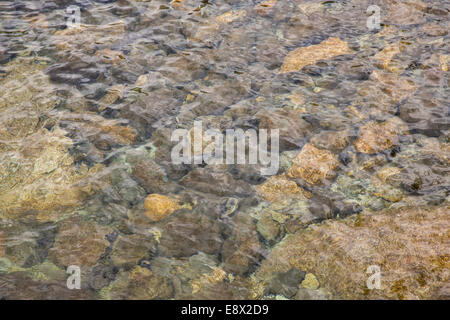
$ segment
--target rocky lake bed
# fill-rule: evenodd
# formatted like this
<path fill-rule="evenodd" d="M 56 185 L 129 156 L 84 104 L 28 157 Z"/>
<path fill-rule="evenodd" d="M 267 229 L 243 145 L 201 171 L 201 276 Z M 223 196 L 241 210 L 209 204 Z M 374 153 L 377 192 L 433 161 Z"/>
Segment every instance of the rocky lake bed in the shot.
<path fill-rule="evenodd" d="M 369 29 L 367 8 L 375 3 L 364 0 L 326 1 L 281 0 L 247 1 L 223 0 L 104 0 L 0 1 L 0 299 L 443 299 L 450 299 L 450 189 L 449 18 L 450 4 L 444 1 L 378 0 L 381 24 L 375 29 Z M 175 130 L 183 129 L 191 137 L 195 121 L 201 121 L 203 129 L 223 133 L 231 129 L 247 131 L 279 130 L 277 173 L 265 176 L 261 163 L 175 163 L 170 155 L 176 143 L 170 138 Z M 80 289 L 69 289 L 67 268 L 79 267 Z M 68 6 L 78 7 L 80 23 L 68 26 Z M 210 142 L 202 140 L 192 149 L 193 158 L 206 150 Z M 369 286 L 373 267 L 381 272 L 377 288 Z"/>

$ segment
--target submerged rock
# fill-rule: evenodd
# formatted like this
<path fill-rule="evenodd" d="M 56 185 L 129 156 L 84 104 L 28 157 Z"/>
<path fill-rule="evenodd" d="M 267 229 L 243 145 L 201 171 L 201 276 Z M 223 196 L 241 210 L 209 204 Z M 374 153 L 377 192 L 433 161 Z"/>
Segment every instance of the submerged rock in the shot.
<path fill-rule="evenodd" d="M 325 289 L 330 291 L 334 299 L 432 299 L 439 296 L 441 290 L 449 280 L 448 268 L 449 254 L 448 247 L 449 209 L 448 204 L 440 207 L 408 208 L 389 210 L 379 213 L 363 213 L 339 221 L 328 220 L 288 236 L 275 247 L 256 273 L 257 279 L 265 279 L 274 272 L 286 271 L 294 267 L 314 274 Z M 369 266 L 378 265 L 381 271 L 381 289 L 369 290 L 366 284 L 371 273 L 366 273 Z"/>
<path fill-rule="evenodd" d="M 3 231 L 0 230 L 0 258 L 4 257 L 5 255 L 5 242 L 7 239 L 7 233 Z"/>
<path fill-rule="evenodd" d="M 59 225 L 59 232 L 56 237 L 54 246 L 49 251 L 49 255 L 52 261 L 61 266 L 67 266 L 76 265 L 80 267 L 94 265 L 100 258 L 110 244 L 106 237 L 112 230 L 108 228 L 99 226 L 91 221 L 85 221 L 79 214 L 62 221 Z"/>
<path fill-rule="evenodd" d="M 64 113 L 59 114 L 60 125 L 69 132 L 72 139 L 80 144 L 87 140 L 92 144 L 101 152 L 109 152 L 113 147 L 132 144 L 137 139 L 137 132 L 134 128 L 130 126 L 128 121 L 111 119 L 106 119 L 100 116 L 92 114 Z M 86 156 L 88 157 L 95 151 L 91 147 Z"/>
<path fill-rule="evenodd" d="M 360 97 L 354 102 L 361 104 L 365 115 L 371 115 L 375 118 L 380 119 L 385 119 L 397 113 L 397 105 L 401 103 L 406 99 L 412 95 L 418 90 L 418 86 L 416 82 L 410 78 L 399 76 L 393 73 L 385 71 L 374 70 L 369 77 L 369 80 L 362 82 L 356 91 Z"/>
<path fill-rule="evenodd" d="M 158 221 L 171 214 L 176 210 L 180 208 L 180 206 L 177 201 L 173 199 L 163 195 L 157 194 L 151 194 L 145 199 L 145 203 L 144 205 L 146 209 L 145 215 L 153 221 Z"/>
<path fill-rule="evenodd" d="M 186 176 L 182 178 L 180 182 L 183 186 L 204 192 L 214 194 L 220 196 L 248 196 L 252 194 L 253 190 L 252 186 L 241 180 L 235 179 L 232 174 L 219 168 L 214 168 L 214 166 L 208 166 L 204 168 L 197 168 L 189 172 Z"/>
<path fill-rule="evenodd" d="M 298 110 L 291 110 L 287 108 L 282 109 L 278 109 L 274 111 L 268 110 L 263 110 L 257 113 L 255 116 L 259 121 L 259 129 L 279 129 L 279 147 L 281 151 L 294 149 L 302 146 L 312 130 L 312 126 L 301 117 L 305 114 Z M 268 130 L 268 136 L 270 136 L 270 130 Z"/>
<path fill-rule="evenodd" d="M 254 8 L 258 14 L 263 16 L 266 15 L 270 14 L 272 7 L 273 7 L 277 4 L 278 0 L 264 0 L 256 5 Z"/>
<path fill-rule="evenodd" d="M 305 2 L 307 3 L 301 3 L 297 5 L 297 7 L 299 11 L 307 16 L 309 16 L 315 13 L 316 12 L 323 10 L 323 3 L 309 2 Z"/>
<path fill-rule="evenodd" d="M 258 238 L 258 233 L 252 218 L 244 213 L 239 212 L 232 218 L 233 227 L 233 231 L 231 236 L 224 243 L 222 251 L 222 255 L 224 263 L 223 268 L 225 271 L 240 275 L 248 273 L 251 269 L 255 267 L 262 258 L 265 253 L 265 249 L 259 241 Z"/>
<path fill-rule="evenodd" d="M 126 88 L 124 85 L 115 85 L 107 90 L 107 92 L 99 101 L 99 111 L 103 111 L 104 110 L 111 105 L 115 103 L 118 99 L 123 99 Z"/>
<path fill-rule="evenodd" d="M 50 78 L 44 73 L 46 66 L 33 59 L 22 57 L 13 60 L 6 65 L 6 78 L 0 78 L 0 83 L 2 90 L 0 93 L 0 110 L 4 112 L 9 109 L 14 109 L 20 106 L 19 113 L 28 110 L 37 117 L 36 112 L 43 112 L 51 110 L 58 104 L 59 100 L 55 93 L 55 88 L 50 82 Z M 39 129 L 32 126 L 29 128 L 23 128 L 24 129 Z"/>
<path fill-rule="evenodd" d="M 164 299 L 170 299 L 173 295 L 173 287 L 170 280 L 157 274 L 146 268 L 138 266 L 130 271 L 121 271 L 117 276 L 116 280 L 107 287 L 102 289 L 100 293 L 101 298 L 106 299 L 120 300 L 122 299 L 141 300 Z"/>
<path fill-rule="evenodd" d="M 253 293 L 253 288 L 254 284 L 251 279 L 238 276 L 236 277 L 231 274 L 225 272 L 219 268 L 215 268 L 211 273 L 203 275 L 202 277 L 191 282 L 193 289 L 192 293 L 177 297 L 178 299 L 211 300 L 224 300 L 222 299 L 237 300 L 250 299 L 254 298 Z"/>
<path fill-rule="evenodd" d="M 273 219 L 271 214 L 269 213 L 265 213 L 258 221 L 257 226 L 257 230 L 261 235 L 264 239 L 270 243 L 274 243 L 274 242 L 280 234 L 281 232 L 281 226 L 278 222 Z"/>
<path fill-rule="evenodd" d="M 374 58 L 378 64 L 381 68 L 387 69 L 397 74 L 401 73 L 402 70 L 397 69 L 396 66 L 391 64 L 392 61 L 394 57 L 398 54 L 404 49 L 400 42 L 392 44 L 389 45 L 374 56 Z"/>
<path fill-rule="evenodd" d="M 24 272 L 15 272 L 10 274 L 0 276 L 0 299 L 15 300 L 84 300 L 95 299 L 94 295 L 90 291 L 85 289 L 77 290 L 72 290 L 68 289 L 65 281 L 38 281 L 31 279 Z"/>
<path fill-rule="evenodd" d="M 399 106 L 399 117 L 406 122 L 413 133 L 422 133 L 428 136 L 435 137 L 442 135 L 445 130 L 448 130 L 450 122 L 447 112 L 448 108 L 446 104 L 447 96 L 438 87 L 428 87 L 422 89 L 411 97 L 409 97 L 407 101 Z M 433 74 L 440 74 L 434 71 Z"/>
<path fill-rule="evenodd" d="M 389 121 L 380 123 L 373 121 L 369 122 L 360 128 L 359 136 L 354 144 L 357 150 L 364 153 L 371 154 L 377 153 L 391 148 L 399 144 L 399 138 L 398 136 L 401 132 L 401 122 L 399 122 L 394 117 Z"/>
<path fill-rule="evenodd" d="M 16 58 L 7 65 L 8 74 L 0 83 L 5 90 L 0 94 L 0 109 L 2 113 L 0 120 L 0 211 L 4 217 L 15 218 L 33 218 L 43 221 L 53 220 L 67 210 L 72 209 L 94 192 L 94 185 L 99 186 L 96 174 L 102 169 L 102 165 L 89 167 L 85 164 L 75 165 L 76 159 L 69 153 L 74 144 L 68 136 L 70 132 L 61 129 L 56 118 L 70 116 L 60 113 L 56 108 L 66 103 L 74 103 L 69 107 L 81 111 L 86 100 L 75 90 L 59 95 L 55 87 L 50 81 L 49 76 L 44 73 L 45 64 L 39 63 L 39 59 L 23 58 Z M 123 134 L 113 121 L 107 121 L 100 117 L 103 123 L 99 125 L 104 132 L 113 136 L 120 140 L 130 138 L 131 133 Z M 99 122 L 99 117 L 93 121 Z"/>
<path fill-rule="evenodd" d="M 9 261 L 18 267 L 28 268 L 42 262 L 46 259 L 48 251 L 52 244 L 54 239 L 54 234 L 55 228 L 50 226 L 36 227 L 31 230 L 29 226 L 23 226 L 14 224 L 9 226 L 1 226 L 4 233 L 0 235 L 0 257 L 4 256 Z"/>
<path fill-rule="evenodd" d="M 102 25 L 90 25 L 82 24 L 77 27 L 71 27 L 61 30 L 56 31 L 54 34 L 54 45 L 60 50 L 66 50 L 71 52 L 72 54 L 79 50 L 85 51 L 92 53 L 98 45 L 110 45 L 122 37 L 125 32 L 125 23 L 121 20 Z"/>
<path fill-rule="evenodd" d="M 387 183 L 393 185 L 399 185 L 395 182 L 398 181 L 398 180 L 402 173 L 402 169 L 397 167 L 386 166 L 377 171 L 377 176 L 383 183 Z"/>
<path fill-rule="evenodd" d="M 66 283 L 68 275 L 65 270 L 59 267 L 47 260 L 40 264 L 34 266 L 28 269 L 26 269 L 33 279 L 39 281 L 58 281 L 62 283 Z"/>
<path fill-rule="evenodd" d="M 425 13 L 427 8 L 426 5 L 420 2 L 412 1 L 405 3 L 399 3 L 393 1 L 388 7 L 387 11 L 387 15 L 384 20 L 390 24 L 399 25 L 403 25 L 420 24 L 426 22 L 426 15 Z"/>
<path fill-rule="evenodd" d="M 306 273 L 305 279 L 302 281 L 301 286 L 308 289 L 314 290 L 318 289 L 320 285 L 318 280 L 317 279 L 314 274 L 310 273 L 308 273 L 307 275 Z"/>
<path fill-rule="evenodd" d="M 349 143 L 351 135 L 350 130 L 344 130 L 340 131 L 323 131 L 315 135 L 311 138 L 310 143 L 317 147 L 317 148 L 326 149 L 332 152 L 338 152 L 345 148 Z"/>
<path fill-rule="evenodd" d="M 343 194 L 346 199 L 344 203 L 348 205 L 356 205 L 357 213 L 361 207 L 369 208 L 372 210 L 378 211 L 390 205 L 390 202 L 397 202 L 401 200 L 403 196 L 402 191 L 395 186 L 395 187 L 385 183 L 365 172 L 360 172 L 356 175 L 350 175 L 342 174 L 337 177 L 335 182 L 330 189 L 342 194 Z M 354 213 L 351 209 L 351 213 Z M 339 216 L 342 217 L 341 213 Z"/>
<path fill-rule="evenodd" d="M 41 221 L 52 220 L 66 210 L 76 207 L 95 190 L 93 184 L 97 177 L 96 174 L 104 167 L 100 165 L 90 168 L 85 165 L 75 167 L 73 159 L 68 152 L 68 148 L 72 145 L 72 141 L 66 137 L 63 130 L 55 128 L 51 133 L 45 129 L 24 139 L 15 151 L 0 155 L 0 210 L 5 217 L 18 217 L 30 215 Z"/>
<path fill-rule="evenodd" d="M 125 58 L 122 52 L 105 48 L 107 49 L 98 50 L 95 54 L 96 56 L 100 58 L 102 62 L 106 63 L 117 64 L 123 61 Z"/>
<path fill-rule="evenodd" d="M 291 298 L 296 295 L 297 291 L 299 290 L 299 286 L 305 278 L 305 272 L 295 268 L 288 270 L 290 271 L 275 273 L 270 280 L 267 286 L 267 293 L 275 295 L 280 294 L 288 298 Z"/>
<path fill-rule="evenodd" d="M 335 177 L 335 170 L 339 165 L 338 157 L 334 154 L 326 150 L 316 148 L 311 144 L 306 144 L 296 158 L 288 172 L 288 175 L 293 178 L 300 178 L 311 184 L 315 184 L 322 182 L 326 179 Z"/>
<path fill-rule="evenodd" d="M 201 278 L 193 279 L 190 283 L 193 289 L 191 293 L 195 294 L 204 288 L 204 286 L 210 284 L 214 284 L 222 282 L 227 276 L 226 272 L 219 268 L 214 268 L 213 267 L 212 272 L 203 274 Z"/>
<path fill-rule="evenodd" d="M 24 18 L 8 17 L 0 22 L 0 261 L 0 298 L 210 299 L 449 298 L 448 245 L 449 138 L 446 87 L 448 83 L 447 6 L 437 2 L 382 0 L 382 29 L 367 32 L 365 6 L 357 1 L 292 1 L 262 0 L 245 2 L 234 0 L 115 1 L 81 1 L 83 25 L 66 28 L 60 5 L 69 2 L 60 0 L 42 5 L 14 3 L 17 13 L 26 10 Z M 193 121 L 202 121 L 208 129 L 280 129 L 280 170 L 268 178 L 261 173 L 262 164 L 173 164 L 171 135 L 175 129 L 190 129 Z M 66 266 L 74 264 L 82 266 L 82 290 L 65 289 Z M 382 289 L 370 291 L 366 285 L 368 265 L 380 265 Z M 205 155 L 207 141 L 197 150 Z M 48 13 L 57 8 L 54 20 Z M 358 214 L 362 209 L 379 211 Z M 398 209 L 379 212 L 386 207 Z"/>
<path fill-rule="evenodd" d="M 442 71 L 447 72 L 448 70 L 448 66 L 450 63 L 450 55 L 446 54 L 448 55 L 440 55 L 440 57 L 439 58 Z"/>
<path fill-rule="evenodd" d="M 308 289 L 303 287 L 298 289 L 298 291 L 294 298 L 296 300 L 328 300 L 330 299 L 329 295 L 325 290 L 321 288 L 317 290 Z"/>
<path fill-rule="evenodd" d="M 394 74 L 380 71 L 374 70 L 371 75 L 371 79 L 378 81 L 382 86 L 382 90 L 392 97 L 392 100 L 395 104 L 400 102 L 414 93 L 418 88 L 417 84 L 410 80 L 404 77 L 399 77 Z"/>
<path fill-rule="evenodd" d="M 330 59 L 337 56 L 345 54 L 349 54 L 353 52 L 349 47 L 347 42 L 343 41 L 338 38 L 329 38 L 323 41 L 319 44 L 306 47 L 299 48 L 295 50 L 290 52 L 286 57 L 282 66 L 281 65 L 280 73 L 283 73 L 299 71 L 304 67 L 308 65 L 314 64 L 319 61 L 322 60 Z"/>
<path fill-rule="evenodd" d="M 186 212 L 181 210 L 160 221 L 157 226 L 161 231 L 159 251 L 169 257 L 186 257 L 197 253 L 200 251 L 209 254 L 214 254 L 218 253 L 222 245 L 223 241 L 221 233 L 220 222 L 215 218 L 202 214 L 196 210 Z"/>
<path fill-rule="evenodd" d="M 232 22 L 243 18 L 247 16 L 247 11 L 243 10 L 233 10 L 231 11 L 225 12 L 225 13 L 221 15 L 216 18 L 218 22 L 223 23 L 228 23 L 226 24 L 232 23 Z"/>
<path fill-rule="evenodd" d="M 389 184 L 386 184 L 376 178 L 372 178 L 372 183 L 374 188 L 373 195 L 381 198 L 388 201 L 393 202 L 397 202 L 401 200 L 403 196 L 403 194 L 401 190 L 396 188 L 391 187 Z"/>
<path fill-rule="evenodd" d="M 301 200 L 305 200 L 311 196 L 309 192 L 298 186 L 294 181 L 287 179 L 285 173 L 281 175 L 277 176 L 272 176 L 267 180 L 263 184 L 256 186 L 256 190 L 260 193 L 265 200 L 273 202 L 284 199 L 288 198 L 292 198 Z"/>
<path fill-rule="evenodd" d="M 235 299 L 239 298 L 244 299 L 249 299 L 249 289 L 251 286 L 250 280 L 236 277 L 228 273 L 218 266 L 219 263 L 216 255 L 210 255 L 200 252 L 187 258 L 176 259 L 161 257 L 155 257 L 150 263 L 150 267 L 151 271 L 164 277 L 169 275 L 172 280 L 174 291 L 174 298 L 186 300 L 199 299 Z"/>

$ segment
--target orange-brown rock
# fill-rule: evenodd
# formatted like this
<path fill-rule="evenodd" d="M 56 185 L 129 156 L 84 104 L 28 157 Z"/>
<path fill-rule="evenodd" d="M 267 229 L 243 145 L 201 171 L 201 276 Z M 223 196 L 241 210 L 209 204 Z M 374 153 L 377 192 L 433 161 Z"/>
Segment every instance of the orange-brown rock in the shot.
<path fill-rule="evenodd" d="M 118 125 L 117 122 L 111 121 L 111 123 L 106 122 L 106 123 L 100 126 L 100 129 L 104 132 L 109 134 L 117 138 L 121 143 L 125 144 L 129 144 L 133 143 L 137 135 L 137 133 L 135 129 L 131 128 L 132 127 Z"/>
<path fill-rule="evenodd" d="M 192 293 L 194 294 L 198 292 L 210 284 L 214 284 L 222 282 L 227 277 L 227 273 L 220 268 L 216 267 L 214 267 L 210 273 L 206 273 L 202 275 L 202 277 L 194 279 L 190 281 L 190 284 L 192 288 Z"/>
<path fill-rule="evenodd" d="M 234 226 L 232 234 L 223 244 L 222 251 L 223 267 L 224 271 L 240 275 L 246 274 L 251 268 L 257 264 L 265 254 L 265 248 L 258 239 L 258 232 L 252 220 L 253 220 L 247 213 L 241 212 L 237 212 L 232 218 L 232 225 Z"/>
<path fill-rule="evenodd" d="M 414 94 L 419 87 L 415 82 L 409 78 L 401 76 L 400 77 L 390 71 L 378 70 L 374 70 L 367 81 L 363 81 L 357 90 L 362 100 L 358 99 L 354 102 L 363 107 L 363 115 L 366 117 L 384 118 L 388 114 L 396 114 L 397 110 L 397 105 Z M 402 65 L 396 64 L 388 65 L 398 69 L 392 71 L 396 72 L 400 70 L 404 67 L 403 62 L 401 62 Z"/>
<path fill-rule="evenodd" d="M 447 165 L 450 165 L 450 143 L 446 142 L 442 142 L 435 138 L 427 138 L 424 142 L 423 146 L 421 150 L 422 155 L 431 155 L 435 158 L 440 160 L 442 162 Z"/>
<path fill-rule="evenodd" d="M 3 115 L 9 115 L 4 111 L 13 110 L 17 115 L 16 106 L 21 112 L 26 110 L 30 117 L 33 112 L 44 112 L 53 109 L 57 104 L 57 97 L 54 93 L 55 88 L 50 81 L 49 77 L 45 72 L 45 66 L 36 62 L 34 59 L 26 57 L 19 57 L 6 64 L 4 70 L 6 74 L 5 78 L 0 78 L 0 86 L 2 89 L 0 92 L 0 109 Z M 4 125 L 3 124 L 0 128 L 2 130 Z M 11 138 L 15 137 L 14 134 Z"/>
<path fill-rule="evenodd" d="M 366 124 L 360 128 L 359 135 L 358 139 L 356 140 L 354 144 L 357 150 L 364 153 L 371 154 L 380 152 L 391 148 L 399 143 L 398 135 L 401 131 L 400 127 L 401 125 L 397 121 L 393 120 L 389 120 L 381 123 L 375 121 L 371 121 Z"/>
<path fill-rule="evenodd" d="M 38 14 L 38 15 L 24 19 L 27 20 L 33 27 L 38 28 L 48 28 L 49 26 L 48 20 L 47 20 L 46 16 L 42 14 Z"/>
<path fill-rule="evenodd" d="M 60 99 L 56 94 L 56 89 L 51 83 L 48 75 L 44 73 L 45 65 L 37 63 L 35 58 L 20 57 L 13 60 L 5 66 L 7 76 L 0 81 L 0 86 L 3 90 L 0 94 L 0 213 L 3 217 L 9 218 L 34 217 L 42 221 L 48 221 L 77 206 L 88 196 L 94 192 L 92 182 L 96 180 L 96 174 L 103 166 L 99 165 L 90 168 L 84 164 L 76 167 L 69 151 L 73 144 L 72 140 L 67 137 L 68 132 L 60 129 L 52 111 L 57 106 Z M 74 100 L 75 92 L 66 102 L 76 109 L 83 105 L 84 101 L 79 95 Z M 54 127 L 51 131 L 43 127 Z M 57 117 L 63 117 L 60 112 Z"/>
<path fill-rule="evenodd" d="M 390 44 L 374 56 L 374 58 L 376 61 L 379 67 L 389 70 L 397 74 L 402 73 L 403 69 L 395 65 L 392 65 L 391 63 L 394 57 L 398 54 L 403 50 L 403 46 L 398 42 L 396 43 Z"/>
<path fill-rule="evenodd" d="M 319 148 L 326 149 L 333 152 L 338 152 L 345 148 L 349 143 L 351 132 L 348 130 L 342 130 L 340 131 L 323 131 L 315 135 L 311 138 L 310 143 Z"/>
<path fill-rule="evenodd" d="M 227 12 L 226 12 L 216 18 L 218 22 L 228 24 L 233 22 L 234 21 L 239 20 L 247 16 L 247 11 L 243 10 L 232 10 Z"/>
<path fill-rule="evenodd" d="M 449 205 L 439 207 L 421 208 L 407 208 L 385 211 L 381 213 L 364 213 L 341 220 L 328 220 L 287 236 L 280 244 L 275 247 L 256 273 L 257 279 L 266 279 L 274 272 L 285 272 L 294 267 L 314 274 L 322 286 L 329 290 L 335 299 L 418 299 L 443 298 L 445 287 L 449 282 L 450 236 Z M 371 273 L 367 273 L 368 266 L 380 266 L 381 276 L 381 289 L 368 290 L 367 281 Z"/>
<path fill-rule="evenodd" d="M 386 72 L 380 72 L 375 69 L 371 75 L 371 78 L 378 81 L 382 86 L 383 91 L 391 96 L 394 103 L 398 103 L 410 96 L 418 89 L 418 86 L 413 82 L 401 77 L 399 77 L 394 74 Z"/>
<path fill-rule="evenodd" d="M 96 56 L 98 56 L 102 61 L 106 63 L 117 64 L 124 60 L 126 58 L 125 57 L 122 52 L 106 48 L 106 49 L 99 50 L 96 52 Z"/>
<path fill-rule="evenodd" d="M 145 215 L 153 221 L 159 221 L 168 215 L 172 214 L 176 210 L 180 208 L 178 201 L 164 195 L 158 194 L 150 194 L 145 200 L 144 206 L 146 210 Z"/>
<path fill-rule="evenodd" d="M 256 189 L 262 196 L 266 200 L 272 202 L 288 198 L 297 198 L 303 200 L 311 197 L 311 194 L 300 187 L 293 181 L 287 179 L 284 173 L 282 175 L 276 176 L 272 176 L 268 179 L 262 184 L 257 186 Z"/>
<path fill-rule="evenodd" d="M 447 72 L 448 70 L 448 66 L 450 63 L 450 55 L 440 55 L 439 59 L 440 61 L 442 71 Z"/>
<path fill-rule="evenodd" d="M 319 61 L 329 59 L 341 55 L 345 54 L 349 54 L 353 52 L 348 46 L 347 42 L 343 41 L 338 38 L 330 38 L 325 40 L 318 44 L 307 47 L 302 47 L 294 50 L 289 53 L 285 58 L 283 65 L 281 66 L 280 73 L 285 73 L 289 72 L 300 71 L 304 67 L 308 65 L 314 64 Z"/>
<path fill-rule="evenodd" d="M 380 180 L 384 183 L 392 184 L 401 174 L 402 173 L 402 169 L 397 167 L 384 167 L 379 170 L 378 169 L 377 175 Z"/>
<path fill-rule="evenodd" d="M 173 8 L 177 8 L 177 9 L 181 7 L 182 6 L 184 1 L 180 0 L 172 0 L 170 3 L 170 4 Z"/>
<path fill-rule="evenodd" d="M 116 102 L 118 99 L 122 99 L 123 98 L 125 89 L 126 89 L 124 85 L 116 85 L 112 87 L 111 87 L 105 95 L 101 98 L 99 102 L 100 106 L 99 110 L 102 111 L 112 104 Z"/>
<path fill-rule="evenodd" d="M 63 221 L 59 225 L 59 231 L 55 239 L 55 244 L 49 251 L 49 256 L 51 260 L 60 265 L 65 266 L 76 265 L 81 267 L 94 265 L 109 246 L 110 244 L 106 237 L 112 230 L 98 225 L 92 221 L 85 221 L 82 216 L 75 215 Z"/>
<path fill-rule="evenodd" d="M 1 231 L 0 232 L 0 258 L 4 256 L 5 254 L 5 248 L 4 243 L 6 240 L 7 234 L 5 232 Z"/>
<path fill-rule="evenodd" d="M 311 184 L 316 184 L 323 181 L 328 178 L 331 178 L 335 176 L 335 170 L 339 165 L 339 161 L 337 155 L 325 150 L 314 147 L 313 145 L 308 143 L 303 147 L 301 151 L 295 159 L 291 167 L 288 172 L 288 176 L 295 178 L 300 178 Z"/>

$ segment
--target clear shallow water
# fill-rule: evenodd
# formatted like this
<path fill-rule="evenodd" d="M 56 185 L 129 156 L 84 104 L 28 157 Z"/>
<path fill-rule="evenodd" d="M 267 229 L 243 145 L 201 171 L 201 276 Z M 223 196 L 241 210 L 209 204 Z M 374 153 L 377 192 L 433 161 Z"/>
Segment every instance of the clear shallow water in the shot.
<path fill-rule="evenodd" d="M 369 1 L 266 1 L 262 5 L 255 1 L 185 1 L 2 1 L 0 5 L 0 294 L 4 298 L 198 299 L 283 297 L 300 299 L 309 297 L 358 298 L 419 298 L 442 297 L 448 263 L 448 166 L 449 162 L 448 51 L 448 4 L 430 1 L 379 1 L 381 30 L 367 30 Z M 436 212 L 440 223 L 423 235 L 423 243 L 433 243 L 429 265 L 393 266 L 379 257 L 375 260 L 393 272 L 401 273 L 380 293 L 352 290 L 365 284 L 358 276 L 352 285 L 339 287 L 339 275 L 334 275 L 333 265 L 391 250 L 400 257 L 416 246 L 398 230 L 404 248 L 377 248 L 376 244 L 393 223 L 367 224 L 367 234 L 353 234 L 351 230 L 337 236 L 330 252 L 322 248 L 326 235 L 335 236 L 321 224 L 325 219 L 339 230 L 341 218 L 360 219 L 372 214 L 382 216 L 413 209 Z M 259 165 L 175 165 L 171 158 L 171 133 L 178 128 L 191 129 L 195 120 L 223 132 L 227 129 L 280 129 L 280 170 L 274 178 L 261 175 Z M 299 257 L 295 248 L 308 246 L 329 258 L 337 255 L 329 265 Z M 66 268 L 72 265 L 81 267 L 81 290 L 68 290 Z M 66 8 L 72 4 L 81 8 L 81 26 L 67 29 Z M 367 247 L 356 256 L 344 245 L 346 236 L 368 239 Z M 407 214 L 405 231 L 419 223 L 414 214 Z M 303 283 L 306 273 L 315 274 L 320 284 Z M 419 277 L 420 290 L 401 277 Z M 308 226 L 315 225 L 325 233 L 302 233 Z M 280 253 L 288 244 L 296 263 Z M 366 264 L 356 266 L 354 271 L 364 275 Z M 421 277 L 416 268 L 429 270 Z"/>

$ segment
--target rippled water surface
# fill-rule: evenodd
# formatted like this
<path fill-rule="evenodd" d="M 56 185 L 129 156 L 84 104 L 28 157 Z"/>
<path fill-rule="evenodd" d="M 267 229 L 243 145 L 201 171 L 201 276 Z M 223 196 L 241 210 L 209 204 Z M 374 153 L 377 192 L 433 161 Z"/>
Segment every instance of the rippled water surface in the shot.
<path fill-rule="evenodd" d="M 449 3 L 445 1 L 344 0 L 338 1 L 267 0 L 263 1 L 208 0 L 142 1 L 125 0 L 0 1 L 0 299 L 356 299 L 375 298 L 404 299 L 449 298 L 449 110 Z M 204 128 L 225 133 L 227 129 L 279 129 L 279 171 L 272 176 L 262 175 L 261 164 L 175 164 L 171 156 L 174 129 L 191 130 L 195 121 L 201 121 Z M 367 283 L 369 265 L 382 271 L 381 287 L 373 291 Z M 372 17 L 366 10 L 372 4 L 380 8 L 380 28 L 369 28 Z M 66 270 L 71 266 L 80 271 L 80 289 L 71 289 L 72 281 Z M 80 9 L 80 25 L 71 24 L 70 5 Z"/>

